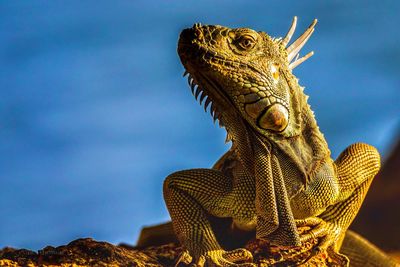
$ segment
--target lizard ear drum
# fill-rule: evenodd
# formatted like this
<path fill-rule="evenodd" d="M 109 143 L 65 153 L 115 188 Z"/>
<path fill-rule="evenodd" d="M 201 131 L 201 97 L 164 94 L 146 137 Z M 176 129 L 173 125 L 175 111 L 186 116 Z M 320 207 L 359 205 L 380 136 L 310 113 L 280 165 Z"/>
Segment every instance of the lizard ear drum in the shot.
<path fill-rule="evenodd" d="M 288 111 L 283 105 L 279 104 L 275 104 L 270 107 L 267 110 L 259 119 L 258 122 L 259 127 L 260 127 L 264 129 L 271 130 L 279 132 L 284 130 L 287 126 L 288 125 L 289 117 Z"/>

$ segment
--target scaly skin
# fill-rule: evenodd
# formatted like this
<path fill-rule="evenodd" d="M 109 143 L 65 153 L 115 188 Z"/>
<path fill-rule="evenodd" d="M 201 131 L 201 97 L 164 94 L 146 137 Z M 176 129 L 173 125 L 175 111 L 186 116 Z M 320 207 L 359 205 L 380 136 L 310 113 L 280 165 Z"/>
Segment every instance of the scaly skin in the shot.
<path fill-rule="evenodd" d="M 210 113 L 227 129 L 227 139 L 232 142 L 232 148 L 210 169 L 194 169 L 179 171 L 168 176 L 164 183 L 164 197 L 171 216 L 174 230 L 180 242 L 187 250 L 185 256 L 198 266 L 210 265 L 223 266 L 253 266 L 251 253 L 242 248 L 226 252 L 220 245 L 209 220 L 210 216 L 222 218 L 232 218 L 232 227 L 246 231 L 255 231 L 257 238 L 267 239 L 274 244 L 282 246 L 299 246 L 304 242 L 316 236 L 320 241 L 316 252 L 328 250 L 339 252 L 346 231 L 359 210 L 370 184 L 380 167 L 380 155 L 374 147 L 359 143 L 349 146 L 334 162 L 330 156 L 330 150 L 318 127 L 311 109 L 307 102 L 307 97 L 291 70 L 298 64 L 293 64 L 293 47 L 286 48 L 287 39 L 273 39 L 265 33 L 245 28 L 233 29 L 220 26 L 202 26 L 197 24 L 182 32 L 179 40 L 178 53 L 189 76 L 189 81 L 196 97 L 207 107 L 211 102 Z M 315 226 L 308 232 L 299 236 L 297 227 L 305 224 Z M 366 254 L 375 252 L 366 248 L 359 252 Z M 310 36 L 315 23 L 309 27 Z M 393 264 L 388 261 L 380 266 Z"/>

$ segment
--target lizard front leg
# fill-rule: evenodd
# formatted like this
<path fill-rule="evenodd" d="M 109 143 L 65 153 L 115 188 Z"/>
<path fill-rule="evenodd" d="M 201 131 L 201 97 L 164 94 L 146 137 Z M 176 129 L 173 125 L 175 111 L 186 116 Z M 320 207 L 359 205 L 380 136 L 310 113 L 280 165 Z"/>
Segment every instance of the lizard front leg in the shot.
<path fill-rule="evenodd" d="M 303 236 L 303 240 L 314 237 L 322 237 L 319 246 L 319 250 L 324 250 L 331 247 L 338 253 L 345 233 L 358 212 L 365 197 L 371 183 L 376 174 L 379 170 L 380 166 L 380 158 L 379 154 L 375 148 L 365 144 L 357 143 L 350 146 L 345 150 L 341 154 L 335 162 L 337 175 L 337 181 L 339 189 L 339 193 L 335 203 L 327 207 L 319 216 L 323 221 L 307 235 Z"/>
<path fill-rule="evenodd" d="M 218 217 L 232 217 L 235 206 L 230 193 L 232 189 L 232 183 L 231 179 L 222 174 L 220 171 L 208 169 L 192 169 L 177 172 L 172 174 L 167 177 L 164 183 L 164 198 L 172 220 L 174 230 L 182 246 L 187 250 L 193 261 L 198 266 L 203 266 L 208 264 L 218 266 L 255 266 L 250 263 L 237 264 L 236 262 L 252 261 L 252 254 L 248 251 L 244 249 L 238 249 L 231 251 L 225 251 L 219 244 L 207 216 L 212 215 Z"/>

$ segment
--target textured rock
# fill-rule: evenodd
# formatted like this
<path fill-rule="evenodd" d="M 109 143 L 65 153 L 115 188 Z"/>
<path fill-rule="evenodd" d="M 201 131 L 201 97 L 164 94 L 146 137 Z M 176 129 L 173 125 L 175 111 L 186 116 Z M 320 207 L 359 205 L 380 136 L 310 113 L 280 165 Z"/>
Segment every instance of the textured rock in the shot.
<path fill-rule="evenodd" d="M 165 245 L 141 248 L 120 245 L 116 246 L 106 242 L 99 242 L 89 238 L 78 239 L 64 246 L 54 247 L 49 246 L 37 252 L 21 249 L 6 248 L 0 251 L 0 266 L 147 266 L 151 267 L 162 266 L 174 266 L 174 263 L 183 250 L 176 244 L 172 243 Z M 253 240 L 247 243 L 246 248 L 252 252 L 254 256 L 254 261 L 260 266 L 340 266 L 344 259 L 337 255 L 320 254 L 310 258 L 312 249 L 317 242 L 316 240 L 307 244 L 301 248 L 280 248 L 271 246 L 266 242 L 257 240 Z M 186 266 L 182 262 L 180 266 Z"/>
<path fill-rule="evenodd" d="M 0 266 L 147 266 L 151 267 L 160 266 L 170 266 L 171 261 L 180 251 L 173 245 L 168 245 L 155 248 L 150 248 L 147 250 L 137 250 L 123 246 L 116 246 L 106 242 L 100 242 L 89 238 L 78 239 L 64 246 L 54 247 L 49 246 L 37 252 L 21 249 L 18 250 L 10 248 L 3 249 L 0 253 Z M 159 256 L 154 257 L 155 253 Z M 168 257 L 172 258 L 168 261 Z"/>
<path fill-rule="evenodd" d="M 54 247 L 49 246 L 37 252 L 21 249 L 5 248 L 0 251 L 0 266 L 28 266 L 32 267 L 37 266 L 72 266 L 76 267 L 83 266 L 132 266 L 145 267 L 174 266 L 174 263 L 183 250 L 176 244 L 172 243 L 164 245 L 143 248 L 131 247 L 127 245 L 115 245 L 105 242 L 101 242 L 88 238 L 78 239 L 64 246 Z M 307 244 L 301 248 L 280 248 L 271 246 L 266 242 L 255 240 L 251 240 L 245 247 L 254 254 L 254 262 L 261 266 L 338 266 L 342 266 L 344 262 L 340 255 L 332 254 L 321 254 L 310 257 L 312 247 L 316 244 L 316 240 Z M 396 253 L 391 255 L 398 259 L 400 258 L 400 253 Z M 182 262 L 179 266 L 186 266 Z"/>

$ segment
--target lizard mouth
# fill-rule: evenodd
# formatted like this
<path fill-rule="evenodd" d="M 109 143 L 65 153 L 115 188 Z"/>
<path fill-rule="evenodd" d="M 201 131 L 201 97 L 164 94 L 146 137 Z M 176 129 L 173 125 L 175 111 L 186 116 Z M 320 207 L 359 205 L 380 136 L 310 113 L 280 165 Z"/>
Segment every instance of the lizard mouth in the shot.
<path fill-rule="evenodd" d="M 257 126 L 263 129 L 279 132 L 283 131 L 287 127 L 289 120 L 289 113 L 284 101 L 273 96 L 269 96 L 261 99 L 255 102 L 245 104 L 245 111 L 251 118 L 255 120 Z M 215 123 L 216 119 L 223 126 L 221 119 L 222 110 L 219 109 L 220 105 L 216 105 L 214 100 L 217 99 L 219 103 L 229 104 L 230 106 L 234 107 L 235 105 L 219 84 L 209 77 L 200 73 L 197 73 L 196 77 L 185 70 L 184 76 L 188 75 L 188 80 L 192 93 L 197 101 L 204 106 L 204 110 L 207 111 L 208 106 L 210 105 L 210 113 L 212 116 Z"/>
<path fill-rule="evenodd" d="M 191 28 L 185 29 L 181 32 L 178 44 L 178 53 L 181 61 L 185 68 L 184 76 L 188 75 L 188 82 L 195 99 L 203 106 L 205 111 L 207 112 L 209 106 L 209 111 L 214 121 L 218 120 L 221 126 L 224 126 L 222 120 L 222 112 L 227 110 L 235 106 L 230 98 L 219 83 L 209 75 L 206 74 L 210 69 L 210 62 L 214 60 L 223 60 L 218 58 L 217 53 L 201 45 L 201 40 L 203 37 L 203 32 L 199 29 L 200 25 L 195 25 Z"/>

